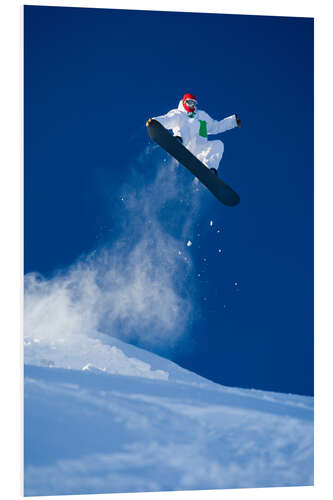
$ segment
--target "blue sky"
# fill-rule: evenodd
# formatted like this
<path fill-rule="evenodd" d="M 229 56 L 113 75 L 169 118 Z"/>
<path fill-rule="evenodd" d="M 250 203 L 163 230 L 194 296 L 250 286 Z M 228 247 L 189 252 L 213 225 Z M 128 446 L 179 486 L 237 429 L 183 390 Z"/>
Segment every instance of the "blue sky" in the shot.
<path fill-rule="evenodd" d="M 151 347 L 155 352 L 165 355 L 185 367 L 222 384 L 313 395 L 313 19 L 271 17 L 123 11 L 73 8 L 25 7 L 25 273 L 38 272 L 49 277 L 73 264 L 80 256 L 106 247 L 114 249 L 119 241 L 133 248 L 138 237 L 153 246 L 151 265 L 166 277 L 166 264 L 158 256 L 178 249 L 192 264 L 170 260 L 175 277 L 167 286 L 192 307 L 182 327 L 186 334 L 170 347 L 167 342 Z M 146 118 L 164 113 L 175 106 L 186 91 L 196 94 L 201 108 L 218 120 L 237 111 L 242 120 L 243 129 L 230 131 L 221 136 L 225 146 L 220 175 L 241 195 L 241 205 L 231 209 L 223 206 L 204 191 L 196 205 L 191 198 L 188 172 L 171 167 L 169 180 L 165 154 L 152 146 L 145 129 Z M 141 206 L 153 212 L 155 233 L 148 228 L 150 214 L 140 217 Z M 172 195 L 162 205 L 159 199 L 166 187 Z M 145 345 L 145 338 L 139 337 L 134 342 Z M 192 247 L 185 247 L 188 239 L 192 241 Z"/>

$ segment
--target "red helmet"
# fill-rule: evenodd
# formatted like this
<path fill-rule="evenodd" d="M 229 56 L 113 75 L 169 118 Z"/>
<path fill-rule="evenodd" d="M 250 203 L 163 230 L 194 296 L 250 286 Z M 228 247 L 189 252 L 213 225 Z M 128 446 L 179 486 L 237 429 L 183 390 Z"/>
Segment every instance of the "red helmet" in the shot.
<path fill-rule="evenodd" d="M 194 112 L 196 107 L 197 101 L 196 96 L 190 93 L 186 93 L 183 98 L 182 103 L 183 101 L 183 105 L 186 111 L 190 113 Z"/>

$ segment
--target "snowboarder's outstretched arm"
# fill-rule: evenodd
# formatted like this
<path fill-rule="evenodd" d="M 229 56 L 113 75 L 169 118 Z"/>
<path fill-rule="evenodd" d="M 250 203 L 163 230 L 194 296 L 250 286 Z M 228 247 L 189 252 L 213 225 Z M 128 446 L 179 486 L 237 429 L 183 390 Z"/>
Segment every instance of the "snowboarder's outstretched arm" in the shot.
<path fill-rule="evenodd" d="M 180 122 L 181 118 L 181 112 L 177 109 L 172 109 L 172 110 L 167 113 L 167 114 L 152 118 L 156 120 L 167 129 L 171 129 L 179 127 Z M 146 122 L 147 127 L 151 119 L 150 119 Z"/>
<path fill-rule="evenodd" d="M 240 127 L 241 125 L 241 121 L 236 114 L 230 116 L 222 120 L 218 121 L 219 120 L 213 120 L 206 112 L 205 114 L 205 119 L 207 123 L 207 130 L 208 134 L 218 134 L 226 131 L 236 127 Z"/>

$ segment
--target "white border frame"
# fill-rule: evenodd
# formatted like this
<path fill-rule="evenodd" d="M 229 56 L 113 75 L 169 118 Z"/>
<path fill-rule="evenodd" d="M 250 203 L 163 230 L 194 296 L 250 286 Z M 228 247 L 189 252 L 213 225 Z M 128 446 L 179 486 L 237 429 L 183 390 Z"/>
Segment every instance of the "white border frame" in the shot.
<path fill-rule="evenodd" d="M 332 232 L 332 157 L 331 136 L 329 118 L 333 117 L 332 102 L 331 49 L 332 45 L 332 7 L 325 1 L 285 1 L 231 0 L 227 1 L 205 0 L 203 10 L 200 3 L 187 0 L 141 0 L 123 0 L 120 7 L 130 9 L 199 12 L 215 12 L 235 14 L 315 17 L 315 208 L 315 376 L 316 441 L 315 448 L 315 487 L 200 491 L 168 493 L 149 493 L 44 497 L 33 497 L 29 498 L 84 499 L 95 500 L 106 498 L 111 500 L 200 499 L 303 499 L 333 498 L 333 481 L 331 468 L 332 432 L 331 387 L 332 373 L 331 369 L 333 325 L 331 311 L 333 246 L 330 236 Z M 0 485 L 1 497 L 9 500 L 21 498 L 22 490 L 23 459 L 21 445 L 23 425 L 22 414 L 22 345 L 20 333 L 22 326 L 22 288 L 23 258 L 21 250 L 23 242 L 22 202 L 23 198 L 22 155 L 23 134 L 22 119 L 22 9 L 24 2 L 20 0 L 2 0 L 0 19 L 1 78 L 0 83 L 0 162 L 1 180 L 0 184 L 1 272 L 1 316 L 2 354 L 0 363 L 1 399 L 0 439 L 1 459 L 0 467 L 2 479 Z M 36 5 L 105 8 L 120 8 L 119 2 L 111 0 L 36 1 L 29 0 L 26 5 Z"/>

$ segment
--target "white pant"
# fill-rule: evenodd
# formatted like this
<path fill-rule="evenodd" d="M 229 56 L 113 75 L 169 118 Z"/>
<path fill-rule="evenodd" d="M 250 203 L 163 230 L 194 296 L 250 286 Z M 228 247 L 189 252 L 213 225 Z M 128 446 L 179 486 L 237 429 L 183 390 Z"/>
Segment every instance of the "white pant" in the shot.
<path fill-rule="evenodd" d="M 203 163 L 209 168 L 213 168 L 218 169 L 224 150 L 224 145 L 222 141 L 218 140 L 213 140 L 211 141 L 197 142 L 193 144 L 193 143 L 187 146 L 190 151 Z"/>

